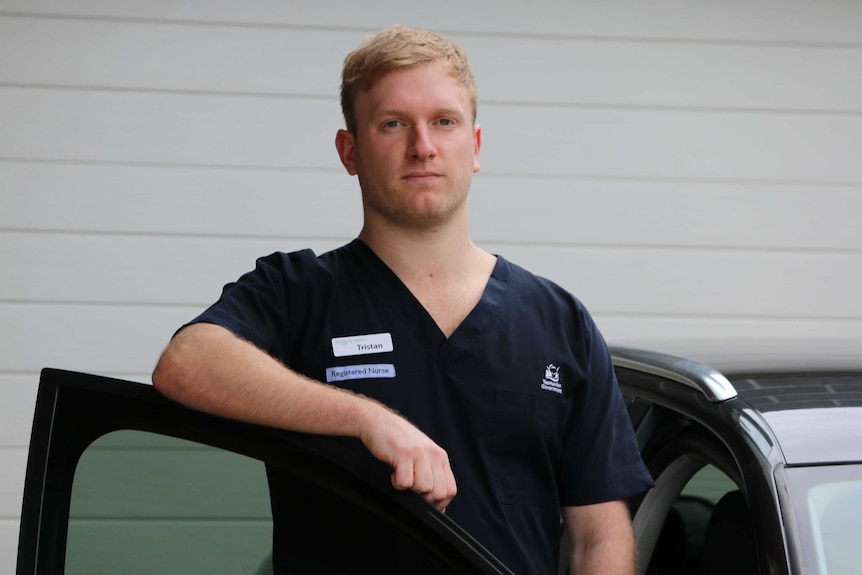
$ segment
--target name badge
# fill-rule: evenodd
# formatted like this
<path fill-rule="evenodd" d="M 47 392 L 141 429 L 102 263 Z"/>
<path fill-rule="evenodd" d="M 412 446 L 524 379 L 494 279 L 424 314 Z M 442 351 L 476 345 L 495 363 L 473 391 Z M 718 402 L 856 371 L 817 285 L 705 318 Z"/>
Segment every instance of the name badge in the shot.
<path fill-rule="evenodd" d="M 331 367 L 326 369 L 327 382 L 331 383 L 357 379 L 388 379 L 395 378 L 395 366 L 392 364 L 371 364 L 367 365 L 356 365 L 336 367 Z"/>
<path fill-rule="evenodd" d="M 334 338 L 331 340 L 334 357 L 341 357 L 389 352 L 393 351 L 393 343 L 390 333 L 372 334 Z"/>

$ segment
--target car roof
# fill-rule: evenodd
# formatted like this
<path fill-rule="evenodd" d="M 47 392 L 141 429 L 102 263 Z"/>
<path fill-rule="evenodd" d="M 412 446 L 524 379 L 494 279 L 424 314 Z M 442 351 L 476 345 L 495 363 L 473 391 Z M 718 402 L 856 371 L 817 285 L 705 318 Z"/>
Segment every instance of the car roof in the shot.
<path fill-rule="evenodd" d="M 787 464 L 820 464 L 857 461 L 862 461 L 862 444 L 857 440 L 862 434 L 862 372 L 805 372 L 733 378 L 732 382 L 742 400 L 761 413 L 779 441 Z"/>
<path fill-rule="evenodd" d="M 726 405 L 736 412 L 742 411 L 765 422 L 779 443 L 785 462 L 790 465 L 862 462 L 862 444 L 857 440 L 862 434 L 862 359 L 847 345 L 828 346 L 817 356 L 818 346 L 783 346 L 776 342 L 769 345 L 762 343 L 748 346 L 714 345 L 693 355 L 699 358 L 711 356 L 714 364 L 706 364 L 696 359 L 638 349 L 614 347 L 612 353 L 617 367 L 630 367 L 669 378 L 701 391 L 706 398 L 715 404 L 737 400 Z"/>

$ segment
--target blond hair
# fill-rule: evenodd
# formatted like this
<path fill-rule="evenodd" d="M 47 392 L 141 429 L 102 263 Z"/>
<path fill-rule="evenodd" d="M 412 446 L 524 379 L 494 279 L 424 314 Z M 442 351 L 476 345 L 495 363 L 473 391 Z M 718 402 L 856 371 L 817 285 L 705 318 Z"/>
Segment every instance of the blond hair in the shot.
<path fill-rule="evenodd" d="M 416 28 L 399 25 L 395 25 L 368 38 L 345 58 L 342 72 L 341 95 L 341 105 L 347 130 L 356 134 L 355 102 L 359 91 L 367 91 L 385 74 L 394 70 L 435 62 L 440 63 L 448 74 L 468 90 L 472 106 L 472 120 L 476 121 L 478 91 L 468 58 L 460 47 L 440 34 Z"/>

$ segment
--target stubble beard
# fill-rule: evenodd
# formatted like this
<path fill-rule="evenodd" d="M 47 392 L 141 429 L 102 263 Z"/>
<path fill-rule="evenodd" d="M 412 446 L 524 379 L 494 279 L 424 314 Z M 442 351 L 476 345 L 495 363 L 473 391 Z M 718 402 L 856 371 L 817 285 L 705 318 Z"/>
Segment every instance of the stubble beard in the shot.
<path fill-rule="evenodd" d="M 433 231 L 442 227 L 453 218 L 459 210 L 465 209 L 468 189 L 456 189 L 438 192 L 404 189 L 367 189 L 360 180 L 364 208 L 367 220 L 371 217 L 385 222 L 387 226 L 415 233 Z"/>

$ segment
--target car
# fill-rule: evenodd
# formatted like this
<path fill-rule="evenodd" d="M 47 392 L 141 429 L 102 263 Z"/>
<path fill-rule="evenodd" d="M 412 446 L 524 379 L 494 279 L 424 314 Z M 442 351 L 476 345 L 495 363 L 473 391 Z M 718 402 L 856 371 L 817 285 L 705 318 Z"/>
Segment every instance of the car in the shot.
<path fill-rule="evenodd" d="M 631 504 L 639 559 L 639 574 L 847 574 L 858 573 L 862 541 L 862 392 L 862 357 L 852 345 L 840 353 L 829 345 L 783 346 L 780 341 L 767 346 L 755 343 L 723 347 L 709 363 L 675 355 L 622 347 L 611 348 L 613 361 L 643 457 L 654 478 L 656 486 Z M 700 344 L 700 350 L 711 350 L 714 346 Z"/>
<path fill-rule="evenodd" d="M 268 471 L 293 477 L 297 510 L 288 518 L 307 540 L 333 541 L 331 554 L 306 558 L 301 544 L 290 548 L 303 573 L 511 573 L 507 568 L 452 521 L 414 493 L 392 490 L 387 466 L 364 459 L 332 439 L 257 426 L 195 411 L 164 398 L 149 385 L 47 368 L 41 375 L 27 466 L 18 551 L 17 574 L 190 573 L 263 575 L 272 572 L 273 526 Z M 628 347 L 611 347 L 613 362 L 641 452 L 655 480 L 655 487 L 630 501 L 641 575 L 703 573 L 834 574 L 855 573 L 862 532 L 862 411 L 862 361 L 853 350 L 839 358 L 812 347 L 816 361 L 776 345 L 783 354 L 759 353 L 754 346 L 730 351 L 708 363 L 686 357 Z M 323 490 L 348 517 L 323 519 L 301 508 L 305 492 Z M 341 523 L 352 537 L 339 536 L 334 524 Z M 393 548 L 402 563 L 393 564 Z"/>

